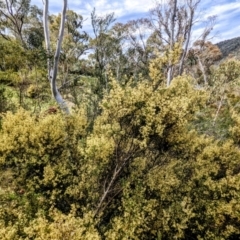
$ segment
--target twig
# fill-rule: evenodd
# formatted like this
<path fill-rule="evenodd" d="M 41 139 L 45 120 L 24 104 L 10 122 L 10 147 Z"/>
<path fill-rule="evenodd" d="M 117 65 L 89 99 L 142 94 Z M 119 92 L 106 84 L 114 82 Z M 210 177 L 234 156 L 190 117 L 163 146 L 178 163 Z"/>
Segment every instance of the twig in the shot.
<path fill-rule="evenodd" d="M 216 121 L 218 117 L 219 113 L 223 103 L 224 97 L 224 96 L 223 94 L 219 103 L 218 108 L 213 121 L 213 126 L 215 126 Z"/>

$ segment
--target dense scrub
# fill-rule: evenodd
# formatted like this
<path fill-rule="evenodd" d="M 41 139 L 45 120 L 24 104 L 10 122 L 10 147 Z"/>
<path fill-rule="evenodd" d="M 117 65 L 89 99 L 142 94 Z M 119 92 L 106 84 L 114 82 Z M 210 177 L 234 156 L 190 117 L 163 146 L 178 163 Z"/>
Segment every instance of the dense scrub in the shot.
<path fill-rule="evenodd" d="M 191 83 L 191 78 L 184 76 L 175 79 L 169 88 L 163 87 L 156 88 L 153 82 L 142 80 L 122 86 L 112 78 L 110 92 L 106 94 L 101 104 L 101 114 L 91 124 L 85 109 L 80 110 L 70 116 L 64 116 L 59 113 L 53 114 L 46 113 L 37 115 L 22 109 L 13 114 L 9 112 L 3 116 L 1 127 L 0 150 L 1 188 L 0 235 L 1 239 L 205 239 L 231 239 L 239 237 L 240 211 L 239 199 L 240 173 L 239 164 L 240 154 L 238 146 L 239 142 L 239 113 L 232 108 L 228 116 L 233 124 L 229 127 L 228 136 L 223 142 L 194 130 L 199 114 L 207 107 L 209 94 L 204 90 L 195 90 Z"/>
<path fill-rule="evenodd" d="M 176 22 L 172 20 L 172 28 L 179 27 L 177 36 L 164 41 L 170 22 L 164 16 L 175 15 L 172 3 L 178 1 L 168 1 L 168 7 L 163 15 L 159 4 L 151 13 L 161 25 L 165 23 L 165 32 L 151 25 L 150 19 L 133 20 L 125 24 L 117 23 L 113 25 L 115 15 L 98 16 L 94 10 L 91 15 L 94 34 L 92 38 L 82 31 L 83 17 L 68 9 L 56 81 L 59 90 L 71 110 L 71 114 L 63 114 L 51 97 L 47 66 L 55 55 L 43 47 L 44 36 L 42 22 L 42 11 L 28 1 L 11 1 L 14 9 L 1 4 L 1 11 L 15 10 L 15 5 L 26 11 L 22 18 L 19 14 L 8 15 L 23 24 L 22 32 L 15 32 L 16 23 L 11 21 L 1 21 L 0 54 L 0 239 L 6 240 L 75 239 L 120 239 L 178 239 L 231 240 L 240 238 L 240 147 L 240 62 L 232 57 L 217 63 L 221 56 L 219 48 L 205 39 L 211 30 L 205 32 L 204 38 L 187 47 L 185 37 L 191 35 L 190 19 L 195 22 L 193 15 L 188 21 L 189 10 L 193 2 L 177 7 Z M 49 15 L 51 35 L 51 46 L 55 49 L 61 16 Z M 91 49 L 87 59 L 80 57 L 87 49 Z M 5 35 L 5 29 L 10 33 L 16 34 Z"/>

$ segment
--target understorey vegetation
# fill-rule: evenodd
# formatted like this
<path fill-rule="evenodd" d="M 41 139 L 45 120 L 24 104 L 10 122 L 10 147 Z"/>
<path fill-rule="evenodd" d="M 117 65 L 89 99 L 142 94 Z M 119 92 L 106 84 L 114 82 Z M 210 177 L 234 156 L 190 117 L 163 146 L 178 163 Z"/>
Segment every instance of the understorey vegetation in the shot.
<path fill-rule="evenodd" d="M 92 12 L 94 38 L 81 31 L 83 17 L 70 10 L 66 12 L 67 16 L 56 78 L 59 93 L 63 97 L 67 112 L 52 99 L 49 84 L 49 67 L 53 60 L 61 16 L 49 15 L 49 28 L 51 32 L 50 50 L 44 48 L 44 31 L 41 21 L 42 11 L 28 1 L 6 1 L 0 4 L 0 10 L 8 20 L 15 19 L 15 23 L 0 18 L 0 191 L 0 240 L 29 240 L 132 239 L 185 240 L 196 239 L 203 240 L 222 239 L 231 240 L 240 238 L 240 104 L 240 61 L 232 57 L 220 60 L 221 52 L 218 47 L 205 39 L 201 39 L 185 49 L 186 43 L 181 38 L 193 30 L 182 25 L 195 16 L 192 12 L 200 1 L 184 1 L 189 4 L 179 6 L 177 1 L 169 1 L 169 8 L 162 8 L 160 3 L 151 13 L 153 18 L 114 24 L 114 14 L 101 17 Z M 157 15 L 159 23 L 166 23 L 176 28 L 171 36 L 169 29 L 157 29 L 152 20 Z M 26 12 L 23 19 L 17 17 L 6 4 L 16 2 L 12 9 Z M 152 35 L 133 37 L 145 26 L 152 30 Z M 177 13 L 179 24 L 174 25 L 165 17 Z M 163 43 L 160 31 L 169 32 L 169 44 Z M 88 48 L 93 52 L 85 59 L 79 58 Z M 123 42 L 131 44 L 128 50 L 123 50 Z M 147 45 L 140 45 L 142 37 Z M 23 24 L 23 29 L 15 28 Z M 3 28 L 9 29 L 5 35 Z"/>

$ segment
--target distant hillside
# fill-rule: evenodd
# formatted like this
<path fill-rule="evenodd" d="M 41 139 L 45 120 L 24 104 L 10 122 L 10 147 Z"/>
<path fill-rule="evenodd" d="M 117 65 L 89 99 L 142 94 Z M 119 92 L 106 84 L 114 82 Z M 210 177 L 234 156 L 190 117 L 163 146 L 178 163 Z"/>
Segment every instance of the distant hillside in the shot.
<path fill-rule="evenodd" d="M 236 37 L 236 38 L 231 39 L 220 42 L 216 44 L 219 47 L 221 51 L 223 56 L 221 57 L 225 58 L 230 55 L 236 56 L 239 60 L 240 58 L 240 37 Z"/>

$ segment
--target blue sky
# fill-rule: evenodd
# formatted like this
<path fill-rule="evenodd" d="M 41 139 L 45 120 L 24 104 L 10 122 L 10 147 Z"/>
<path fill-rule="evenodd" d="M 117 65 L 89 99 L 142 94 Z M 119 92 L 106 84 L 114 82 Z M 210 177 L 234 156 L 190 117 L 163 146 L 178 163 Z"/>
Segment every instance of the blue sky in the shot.
<path fill-rule="evenodd" d="M 198 22 L 195 27 L 195 30 L 193 34 L 196 39 L 203 30 L 204 23 L 208 18 L 210 16 L 216 15 L 217 17 L 213 32 L 212 33 L 213 38 L 210 40 L 213 42 L 218 42 L 224 40 L 229 39 L 240 36 L 240 0 L 202 0 L 199 6 L 198 11 Z M 104 15 L 108 13 L 114 12 L 118 22 L 126 22 L 130 20 L 148 16 L 149 12 L 149 9 L 153 8 L 155 4 L 156 0 L 86 0 L 69 0 L 69 9 L 73 10 L 83 16 L 85 20 L 84 25 L 84 30 L 90 31 L 91 27 L 90 22 L 90 14 L 95 6 L 97 15 Z M 62 0 L 49 0 L 50 8 L 50 13 L 54 14 L 61 12 L 62 4 Z M 36 4 L 40 9 L 43 5 L 42 0 L 32 0 L 32 4 Z M 160 0 L 157 2 L 164 2 L 164 0 Z"/>

